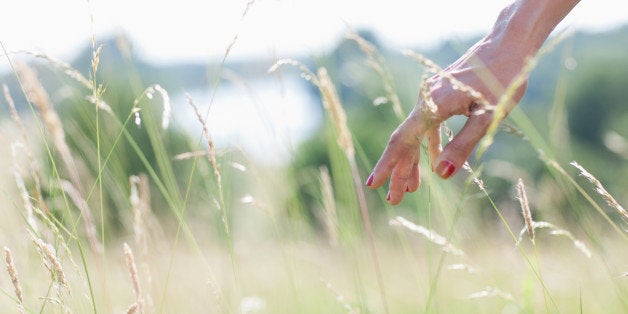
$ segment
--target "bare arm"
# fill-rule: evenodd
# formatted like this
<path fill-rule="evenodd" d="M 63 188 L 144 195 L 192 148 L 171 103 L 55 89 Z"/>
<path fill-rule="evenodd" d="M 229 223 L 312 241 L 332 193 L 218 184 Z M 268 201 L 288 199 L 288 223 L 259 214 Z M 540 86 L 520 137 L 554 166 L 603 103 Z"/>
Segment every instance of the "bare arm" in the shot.
<path fill-rule="evenodd" d="M 479 111 L 476 99 L 466 92 L 454 87 L 448 79 L 437 74 L 426 81 L 432 98 L 437 107 L 436 114 L 426 114 L 420 110 L 424 100 L 420 99 L 415 108 L 406 119 L 393 133 L 385 150 L 367 181 L 367 186 L 374 189 L 380 187 L 390 178 L 388 201 L 394 205 L 401 201 L 405 192 L 412 192 L 418 190 L 420 183 L 419 162 L 421 141 L 426 137 L 434 171 L 445 180 L 455 174 L 467 159 L 480 139 L 486 134 L 489 125 L 493 118 L 491 111 Z M 504 90 L 521 71 L 527 59 L 535 55 L 553 30 L 580 0 L 518 0 L 502 10 L 490 33 L 471 48 L 460 58 L 444 70 L 448 75 L 479 92 L 492 104 L 496 104 Z M 445 148 L 441 149 L 440 123 L 454 115 L 465 115 L 469 118 L 463 128 Z M 526 87 L 524 83 L 512 98 L 506 112 L 510 111 L 522 99 Z"/>

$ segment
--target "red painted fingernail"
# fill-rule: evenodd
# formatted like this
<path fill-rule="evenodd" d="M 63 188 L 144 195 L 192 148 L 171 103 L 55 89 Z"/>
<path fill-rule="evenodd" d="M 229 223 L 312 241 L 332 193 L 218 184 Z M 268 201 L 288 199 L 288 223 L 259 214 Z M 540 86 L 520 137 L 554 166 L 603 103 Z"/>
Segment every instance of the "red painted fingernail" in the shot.
<path fill-rule="evenodd" d="M 391 197 L 390 190 L 387 194 L 387 196 L 386 200 L 389 201 L 390 201 Z"/>
<path fill-rule="evenodd" d="M 448 178 L 455 172 L 456 168 L 454 164 L 447 160 L 442 160 L 438 165 L 435 171 L 441 178 L 446 179 Z"/>
<path fill-rule="evenodd" d="M 410 192 L 409 186 L 406 186 L 406 190 L 404 191 L 409 192 Z"/>
<path fill-rule="evenodd" d="M 370 174 L 370 175 L 367 180 L 366 185 L 367 186 L 369 186 L 369 188 L 372 184 L 374 179 L 373 174 Z"/>

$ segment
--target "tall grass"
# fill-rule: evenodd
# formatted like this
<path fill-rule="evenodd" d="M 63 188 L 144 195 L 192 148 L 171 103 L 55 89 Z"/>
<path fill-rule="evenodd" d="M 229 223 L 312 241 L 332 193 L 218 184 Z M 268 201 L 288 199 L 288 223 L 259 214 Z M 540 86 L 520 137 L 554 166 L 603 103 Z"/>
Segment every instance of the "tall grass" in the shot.
<path fill-rule="evenodd" d="M 364 139 L 354 136 L 362 126 L 354 123 L 333 76 L 322 64 L 315 72 L 295 60 L 284 59 L 270 66 L 275 74 L 292 64 L 317 88 L 326 117 L 323 127 L 327 164 L 305 169 L 260 164 L 245 152 L 214 141 L 207 125 L 208 118 L 190 96 L 187 104 L 177 104 L 159 84 L 145 85 L 130 60 L 125 61 L 132 99 L 123 106 L 106 101 L 123 95 L 102 79 L 101 49 L 94 38 L 89 76 L 47 55 L 35 55 L 76 85 L 68 84 L 79 96 L 71 105 L 80 106 L 78 115 L 62 117 L 37 74 L 26 65 L 14 74 L 23 90 L 3 90 L 11 115 L 0 141 L 15 148 L 13 158 L 1 161 L 14 175 L 1 187 L 7 210 L 0 224 L 8 279 L 0 282 L 0 308 L 29 313 L 115 313 L 497 313 L 570 313 L 574 312 L 621 313 L 628 311 L 626 211 L 595 176 L 574 161 L 575 173 L 563 163 L 563 151 L 530 121 L 523 108 L 515 109 L 507 120 L 513 144 L 535 150 L 545 166 L 541 182 L 512 178 L 507 184 L 512 193 L 506 196 L 494 193 L 495 179 L 487 169 L 492 163 L 479 158 L 453 181 L 441 181 L 432 175 L 429 155 L 421 159 L 422 188 L 395 209 L 386 204 L 384 191 L 364 191 L 363 179 L 377 157 L 366 152 Z M 365 55 L 360 66 L 374 71 L 390 106 L 379 106 L 397 118 L 411 109 L 392 80 L 395 74 L 375 47 L 353 32 L 350 37 Z M 539 184 L 552 188 L 550 198 L 563 198 L 579 219 L 569 220 L 540 195 L 547 192 Z M 198 134 L 175 137 L 177 118 L 196 122 Z M 442 68 L 421 55 L 406 50 L 406 57 L 420 62 L 422 70 L 442 73 Z M 31 111 L 18 111 L 12 95 L 23 94 Z M 551 121 L 559 121 L 565 105 L 557 96 Z M 481 150 L 490 149 L 490 140 L 502 130 L 496 124 Z M 196 115 L 186 118 L 178 107 L 193 106 Z M 211 88 L 214 96 L 224 76 L 220 70 Z M 229 53 L 238 40 L 235 36 L 219 66 L 224 67 Z M 458 87 L 482 100 L 469 86 Z M 80 132 L 79 122 L 86 122 L 89 132 Z M 8 63 L 19 57 L 7 54 Z M 252 8 L 250 0 L 242 17 Z M 531 241 L 522 240 L 526 231 Z M 445 136 L 453 134 L 444 126 Z"/>

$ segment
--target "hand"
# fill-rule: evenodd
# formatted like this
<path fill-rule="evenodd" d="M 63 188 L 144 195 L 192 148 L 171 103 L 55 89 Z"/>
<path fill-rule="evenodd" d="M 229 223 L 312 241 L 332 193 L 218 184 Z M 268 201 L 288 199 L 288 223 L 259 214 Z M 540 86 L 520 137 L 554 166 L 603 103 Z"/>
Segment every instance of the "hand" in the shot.
<path fill-rule="evenodd" d="M 387 201 L 394 206 L 402 201 L 405 192 L 414 192 L 420 187 L 420 172 L 419 167 L 420 147 L 423 140 L 427 138 L 427 148 L 432 164 L 432 170 L 443 179 L 451 177 L 459 170 L 470 155 L 476 145 L 486 133 L 494 114 L 490 107 L 497 104 L 505 90 L 516 76 L 520 74 L 531 49 L 505 36 L 489 35 L 474 46 L 453 64 L 426 81 L 428 93 L 435 106 L 435 111 L 428 110 L 424 97 L 420 96 L 415 108 L 393 133 L 386 148 L 368 179 L 366 185 L 373 189 L 379 188 L 391 177 Z M 442 149 L 440 123 L 454 115 L 464 115 L 468 117 L 463 129 Z M 506 104 L 504 114 L 497 119 L 503 119 L 522 98 L 526 87 L 525 83 L 520 85 Z M 471 93 L 470 89 L 480 93 L 481 97 Z"/>

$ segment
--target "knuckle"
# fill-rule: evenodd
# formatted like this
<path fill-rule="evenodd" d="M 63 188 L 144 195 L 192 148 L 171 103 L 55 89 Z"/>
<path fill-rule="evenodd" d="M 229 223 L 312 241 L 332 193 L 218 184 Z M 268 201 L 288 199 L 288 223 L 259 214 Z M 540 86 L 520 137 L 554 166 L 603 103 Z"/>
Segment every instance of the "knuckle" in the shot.
<path fill-rule="evenodd" d="M 478 123 L 484 127 L 485 128 L 489 126 L 492 123 L 494 115 L 490 111 L 487 111 L 479 113 L 473 117 L 476 119 Z"/>
<path fill-rule="evenodd" d="M 395 147 L 403 149 L 404 151 L 410 149 L 412 146 L 412 142 L 408 141 L 407 137 L 405 137 L 399 130 L 395 130 L 391 135 L 389 139 L 389 145 Z"/>

